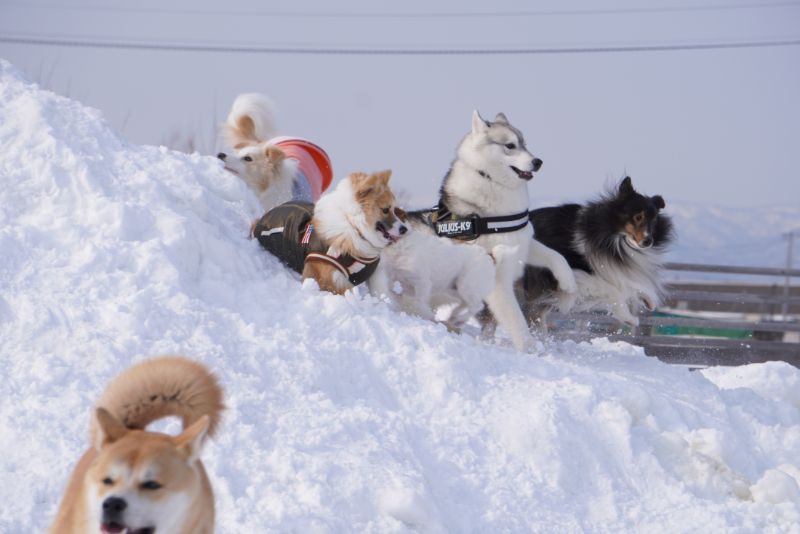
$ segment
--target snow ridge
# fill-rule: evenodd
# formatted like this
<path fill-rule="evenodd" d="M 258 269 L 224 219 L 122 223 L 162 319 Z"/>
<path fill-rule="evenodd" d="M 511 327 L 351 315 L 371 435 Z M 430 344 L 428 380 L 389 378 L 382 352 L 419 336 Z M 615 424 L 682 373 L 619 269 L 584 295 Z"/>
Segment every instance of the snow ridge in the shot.
<path fill-rule="evenodd" d="M 44 531 L 52 518 L 69 472 L 88 442 L 89 411 L 107 382 L 132 362 L 162 353 L 181 353 L 204 362 L 221 378 L 228 408 L 217 436 L 202 454 L 218 500 L 218 532 L 694 532 L 800 532 L 800 408 L 796 394 L 800 371 L 781 362 L 691 373 L 644 356 L 639 348 L 603 340 L 580 344 L 544 342 L 538 354 L 520 354 L 393 311 L 387 304 L 359 294 L 327 295 L 288 272 L 246 237 L 249 221 L 258 214 L 258 202 L 237 178 L 226 173 L 215 158 L 130 145 L 113 133 L 97 111 L 35 87 L 6 62 L 0 61 L 0 368 L 0 519 L 2 533 Z M 169 421 L 159 427 L 174 433 L 178 423 Z"/>

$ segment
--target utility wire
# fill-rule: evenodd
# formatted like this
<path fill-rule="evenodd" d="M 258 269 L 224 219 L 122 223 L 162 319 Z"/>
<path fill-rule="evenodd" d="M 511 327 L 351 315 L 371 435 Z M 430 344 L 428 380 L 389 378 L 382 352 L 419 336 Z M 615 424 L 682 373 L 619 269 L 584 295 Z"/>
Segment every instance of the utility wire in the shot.
<path fill-rule="evenodd" d="M 300 55 L 390 56 L 442 56 L 485 55 L 533 55 L 556 54 L 583 54 L 672 51 L 765 48 L 800 45 L 800 38 L 792 38 L 762 41 L 751 41 L 704 43 L 665 44 L 641 44 L 587 47 L 583 46 L 561 47 L 471 48 L 454 49 L 438 48 L 342 48 L 335 46 L 295 47 L 251 44 L 232 45 L 179 42 L 167 43 L 105 40 L 101 38 L 65 38 L 61 37 L 0 35 L 0 42 L 18 44 L 91 48 L 196 52 L 249 53 Z"/>
<path fill-rule="evenodd" d="M 302 18 L 441 18 L 497 18 L 543 16 L 615 15 L 620 14 L 647 14 L 755 9 L 794 7 L 800 7 L 800 1 L 784 1 L 735 3 L 686 6 L 670 6 L 565 10 L 533 10 L 466 12 L 382 12 L 378 11 L 345 13 L 325 11 L 302 12 L 296 11 L 213 10 L 111 6 L 103 5 L 77 5 L 37 4 L 25 2 L 5 2 L 0 5 L 17 8 L 36 9 L 47 9 L 131 13 L 150 13 L 182 15 L 209 15 L 214 16 L 239 15 L 267 17 Z"/>

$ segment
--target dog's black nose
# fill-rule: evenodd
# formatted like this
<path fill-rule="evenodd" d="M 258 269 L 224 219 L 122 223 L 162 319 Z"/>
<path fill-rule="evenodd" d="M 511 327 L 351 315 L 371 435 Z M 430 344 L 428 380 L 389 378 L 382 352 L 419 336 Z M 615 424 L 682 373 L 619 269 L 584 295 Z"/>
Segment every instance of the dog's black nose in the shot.
<path fill-rule="evenodd" d="M 401 225 L 399 229 L 399 233 L 402 235 L 406 233 L 407 233 L 408 230 L 407 227 Z"/>
<path fill-rule="evenodd" d="M 543 162 L 540 158 L 535 158 L 532 163 L 533 169 L 533 171 L 538 171 L 541 167 L 543 163 Z"/>
<path fill-rule="evenodd" d="M 217 158 L 224 161 L 227 157 L 227 156 L 225 153 L 221 152 L 217 154 Z"/>
<path fill-rule="evenodd" d="M 648 248 L 653 245 L 653 238 L 649 236 L 642 241 L 641 246 L 647 248 Z"/>
<path fill-rule="evenodd" d="M 121 513 L 127 508 L 127 503 L 124 499 L 117 497 L 109 497 L 104 500 L 102 504 L 103 516 L 106 519 L 113 519 L 118 518 Z"/>

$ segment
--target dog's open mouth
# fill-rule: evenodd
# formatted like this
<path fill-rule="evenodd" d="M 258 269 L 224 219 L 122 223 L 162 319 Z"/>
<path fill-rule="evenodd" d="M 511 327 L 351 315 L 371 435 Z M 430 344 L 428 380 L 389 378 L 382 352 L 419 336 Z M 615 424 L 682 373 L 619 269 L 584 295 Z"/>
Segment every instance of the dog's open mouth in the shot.
<path fill-rule="evenodd" d="M 106 523 L 101 523 L 101 532 L 104 534 L 154 534 L 156 530 L 155 527 L 148 527 L 137 529 L 132 529 L 122 524 L 114 522 L 110 522 Z"/>
<path fill-rule="evenodd" d="M 393 236 L 388 230 L 383 222 L 379 221 L 376 224 L 376 230 L 381 233 L 384 238 L 390 243 L 393 243 L 399 240 L 400 236 Z"/>
<path fill-rule="evenodd" d="M 533 176 L 533 172 L 531 171 L 523 171 L 513 166 L 509 167 L 517 174 L 519 178 L 526 180 L 531 180 Z"/>

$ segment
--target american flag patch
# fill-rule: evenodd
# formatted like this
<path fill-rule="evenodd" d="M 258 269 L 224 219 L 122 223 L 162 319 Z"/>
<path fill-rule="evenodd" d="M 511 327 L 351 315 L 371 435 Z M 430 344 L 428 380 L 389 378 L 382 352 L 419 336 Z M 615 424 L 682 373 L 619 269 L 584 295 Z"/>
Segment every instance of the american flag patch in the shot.
<path fill-rule="evenodd" d="M 311 235 L 313 231 L 313 226 L 312 224 L 308 224 L 308 225 L 303 236 L 301 240 L 301 244 L 308 244 L 310 240 Z"/>

